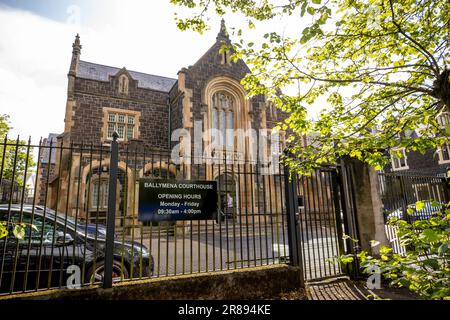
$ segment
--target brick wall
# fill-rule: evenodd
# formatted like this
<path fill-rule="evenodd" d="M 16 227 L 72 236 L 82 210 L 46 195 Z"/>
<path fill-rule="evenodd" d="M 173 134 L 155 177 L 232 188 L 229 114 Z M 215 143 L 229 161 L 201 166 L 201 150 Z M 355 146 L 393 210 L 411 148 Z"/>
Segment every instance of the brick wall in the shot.
<path fill-rule="evenodd" d="M 74 141 L 97 144 L 101 143 L 102 133 L 102 129 L 105 121 L 104 117 L 103 108 L 115 108 L 140 112 L 139 140 L 147 147 L 158 149 L 168 149 L 168 128 L 169 116 L 167 103 L 168 93 L 146 89 L 138 88 L 130 82 L 129 94 L 126 96 L 118 94 L 113 81 L 106 82 L 77 78 L 75 82 L 75 89 L 74 98 L 76 102 L 73 111 L 73 125 L 70 131 L 70 138 Z"/>
<path fill-rule="evenodd" d="M 424 155 L 417 151 L 412 151 L 407 153 L 407 164 L 410 169 L 404 170 L 399 170 L 394 172 L 403 173 L 412 173 L 426 175 L 430 175 L 443 174 L 447 172 L 447 167 L 450 167 L 450 163 L 444 164 L 439 164 L 439 158 L 437 154 L 434 149 L 432 150 L 428 150 Z M 391 162 L 385 169 L 386 172 L 393 172 Z"/>

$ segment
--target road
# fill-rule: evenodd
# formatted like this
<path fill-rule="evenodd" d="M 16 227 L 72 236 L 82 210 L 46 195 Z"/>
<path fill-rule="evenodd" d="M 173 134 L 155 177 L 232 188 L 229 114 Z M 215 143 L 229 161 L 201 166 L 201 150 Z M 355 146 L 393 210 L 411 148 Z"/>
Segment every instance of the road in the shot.
<path fill-rule="evenodd" d="M 186 222 L 185 226 L 177 226 L 175 234 L 169 235 L 155 227 L 143 234 L 136 233 L 125 238 L 129 240 L 133 240 L 144 244 L 151 251 L 155 265 L 154 273 L 156 277 L 236 269 L 287 262 L 289 254 L 288 237 L 286 226 L 268 221 L 254 224 L 248 224 L 230 221 L 224 222 L 220 225 L 211 221 L 206 225 L 201 225 L 194 221 L 190 228 L 190 222 Z M 335 231 L 324 225 L 313 229 L 303 226 L 301 230 L 305 277 L 312 278 L 324 277 L 340 273 L 337 266 L 327 260 L 338 255 L 338 250 Z"/>

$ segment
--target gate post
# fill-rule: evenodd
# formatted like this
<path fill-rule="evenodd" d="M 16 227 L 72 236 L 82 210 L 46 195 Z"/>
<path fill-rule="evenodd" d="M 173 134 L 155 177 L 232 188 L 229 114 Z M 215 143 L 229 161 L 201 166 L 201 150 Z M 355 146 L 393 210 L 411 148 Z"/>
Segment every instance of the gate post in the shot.
<path fill-rule="evenodd" d="M 301 248 L 300 230 L 299 229 L 298 220 L 296 216 L 298 209 L 298 204 L 296 182 L 296 174 L 293 174 L 290 180 L 290 171 L 287 166 L 284 166 L 285 197 L 285 203 L 287 215 L 288 237 L 289 252 L 290 260 L 290 264 L 300 268 L 300 282 L 301 286 L 304 286 L 304 279 L 303 260 Z"/>
<path fill-rule="evenodd" d="M 344 223 L 343 218 L 344 218 L 345 204 L 341 204 L 342 198 L 339 198 L 339 186 L 342 186 L 342 178 L 338 171 L 337 167 L 336 170 L 331 172 L 332 192 L 332 197 L 335 211 L 336 227 L 338 238 L 339 253 L 345 254 L 344 237 L 344 231 L 343 227 Z M 341 194 L 343 192 L 341 187 Z M 342 218 L 341 216 L 342 213 Z"/>
<path fill-rule="evenodd" d="M 112 288 L 112 277 L 113 265 L 114 245 L 115 223 L 116 204 L 118 160 L 118 132 L 113 132 L 113 140 L 111 144 L 111 151 L 109 175 L 108 198 L 107 223 L 105 254 L 105 259 L 103 283 L 103 288 L 105 289 Z"/>
<path fill-rule="evenodd" d="M 345 204 L 348 209 L 347 211 L 348 235 L 359 240 L 358 245 L 359 249 L 370 252 L 371 254 L 378 255 L 379 246 L 373 247 L 371 241 L 375 240 L 384 245 L 388 245 L 389 243 L 386 236 L 383 209 L 383 205 L 380 194 L 378 175 L 375 169 L 357 159 L 346 157 L 341 161 L 344 184 L 343 189 L 346 200 Z"/>
<path fill-rule="evenodd" d="M 450 201 L 450 167 L 447 167 L 446 170 L 446 174 L 445 178 L 441 179 L 443 180 L 444 198 L 445 203 L 448 204 Z"/>

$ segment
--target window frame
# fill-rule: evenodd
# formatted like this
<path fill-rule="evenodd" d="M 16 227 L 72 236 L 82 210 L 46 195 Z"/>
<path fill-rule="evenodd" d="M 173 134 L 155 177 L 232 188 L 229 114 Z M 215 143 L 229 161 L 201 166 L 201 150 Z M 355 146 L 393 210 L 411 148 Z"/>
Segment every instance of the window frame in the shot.
<path fill-rule="evenodd" d="M 450 163 L 450 145 L 448 144 L 444 144 L 446 145 L 437 148 L 437 153 L 439 158 L 438 163 L 439 164 L 445 164 Z M 442 150 L 443 147 L 446 148 L 448 156 L 448 159 L 444 159 L 443 153 Z"/>
<path fill-rule="evenodd" d="M 122 136 L 119 136 L 118 141 L 125 142 L 136 139 L 139 139 L 140 117 L 141 113 L 138 111 L 122 109 L 114 108 L 110 108 L 104 107 L 103 110 L 104 114 L 103 121 L 103 141 L 113 141 L 112 132 L 117 131 L 119 134 L 119 125 L 124 127 L 123 128 Z M 129 137 L 129 128 L 132 128 L 133 137 Z M 113 119 L 114 117 L 114 121 L 110 121 Z"/>
<path fill-rule="evenodd" d="M 237 102 L 235 97 L 227 91 L 220 90 L 215 92 L 211 96 L 212 105 L 211 106 L 211 129 L 214 129 L 216 133 L 220 134 L 220 139 L 216 139 L 217 147 L 218 149 L 233 150 L 235 149 L 236 111 L 236 106 Z M 221 99 L 220 95 L 224 95 L 230 102 L 228 106 L 224 106 L 225 103 L 219 99 Z M 231 135 L 233 136 L 231 143 L 230 141 Z M 229 125 L 232 125 L 232 128 L 229 128 Z M 231 134 L 230 130 L 232 130 L 232 135 Z"/>
<path fill-rule="evenodd" d="M 108 206 L 108 201 L 109 181 L 109 177 L 102 177 L 95 180 L 91 182 L 91 197 L 89 205 L 89 212 L 96 211 L 102 212 L 107 210 Z M 98 197 L 96 204 L 95 196 L 98 191 L 97 197 Z M 102 199 L 103 203 L 99 203 Z M 102 188 L 103 185 L 104 191 Z M 100 183 L 100 188 L 99 186 Z"/>
<path fill-rule="evenodd" d="M 391 150 L 397 152 L 399 151 L 403 153 L 403 157 L 401 158 L 396 157 L 391 151 L 391 161 L 392 169 L 393 171 L 397 171 L 408 170 L 409 168 L 409 166 L 407 160 L 408 157 L 407 156 L 405 148 L 396 148 Z M 401 159 L 404 159 L 405 166 L 404 164 L 402 167 L 401 163 Z M 398 162 L 399 166 L 398 167 L 394 164 L 396 160 L 400 161 Z"/>
<path fill-rule="evenodd" d="M 438 164 L 445 164 L 450 163 L 450 145 L 448 144 L 444 144 L 446 145 L 441 146 L 436 149 L 439 158 L 438 160 Z M 437 121 L 440 126 L 445 127 L 446 125 L 450 125 L 450 113 L 446 112 L 441 112 L 437 117 Z M 444 159 L 442 148 L 446 148 L 448 156 L 448 159 Z"/>

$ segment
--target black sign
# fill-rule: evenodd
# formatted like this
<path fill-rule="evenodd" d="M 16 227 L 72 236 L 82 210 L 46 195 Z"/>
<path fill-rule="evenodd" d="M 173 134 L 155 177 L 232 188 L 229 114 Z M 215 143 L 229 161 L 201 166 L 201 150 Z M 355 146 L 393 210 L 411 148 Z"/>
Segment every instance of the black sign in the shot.
<path fill-rule="evenodd" d="M 212 219 L 214 214 L 217 210 L 218 195 L 217 194 L 217 181 L 179 181 L 142 178 L 139 182 L 139 221 L 162 221 L 185 220 L 199 220 Z"/>

